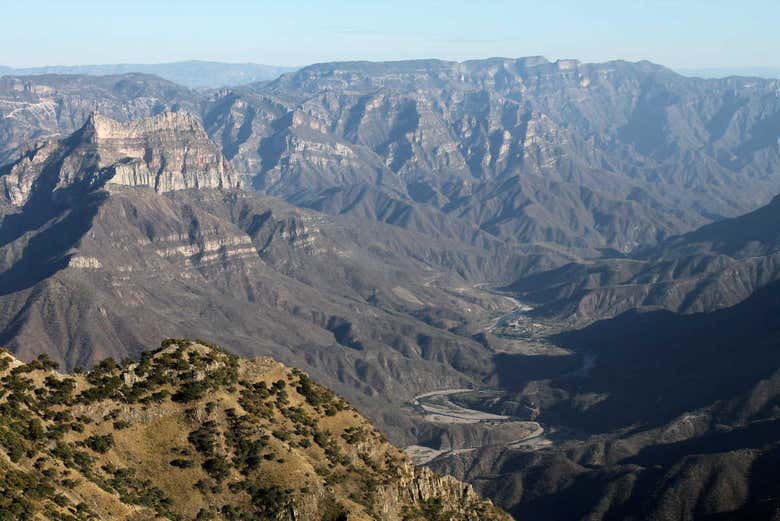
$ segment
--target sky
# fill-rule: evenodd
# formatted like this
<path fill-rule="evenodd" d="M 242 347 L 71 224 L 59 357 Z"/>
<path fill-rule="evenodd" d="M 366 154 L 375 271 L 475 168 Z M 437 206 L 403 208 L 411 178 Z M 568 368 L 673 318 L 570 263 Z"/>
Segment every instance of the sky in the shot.
<path fill-rule="evenodd" d="M 699 69 L 729 67 L 780 67 L 780 0 L 551 0 L 541 1 L 503 0 L 439 1 L 307 0 L 266 1 L 140 0 L 0 0 L 0 64 L 16 67 L 121 63 L 155 63 L 194 59 L 296 66 L 325 61 L 433 58 L 461 60 L 498 56 L 511 57 L 542 55 L 550 59 L 573 58 L 589 62 L 613 59 L 648 60 L 678 69 Z"/>

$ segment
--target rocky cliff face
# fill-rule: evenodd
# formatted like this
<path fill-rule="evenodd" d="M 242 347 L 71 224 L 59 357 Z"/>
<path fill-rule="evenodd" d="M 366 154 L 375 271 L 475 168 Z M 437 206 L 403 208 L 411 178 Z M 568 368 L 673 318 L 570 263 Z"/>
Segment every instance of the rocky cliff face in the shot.
<path fill-rule="evenodd" d="M 234 90 L 217 99 L 205 119 L 210 134 L 228 138 L 231 161 L 258 169 L 257 186 L 297 202 L 330 198 L 334 188 L 357 182 L 379 189 L 395 198 L 431 206 L 447 214 L 462 217 L 499 237 L 524 241 L 550 241 L 570 247 L 610 247 L 625 253 L 704 223 L 717 216 L 735 216 L 767 202 L 767 193 L 778 193 L 778 81 L 753 79 L 703 80 L 682 77 L 665 68 L 645 62 L 592 64 L 534 58 L 480 60 L 462 63 L 427 61 L 387 63 L 341 63 L 313 65 L 264 85 Z M 331 167 L 346 164 L 349 177 L 337 177 Z M 333 211 L 352 211 L 353 207 L 344 204 Z"/>
<path fill-rule="evenodd" d="M 159 192 L 193 188 L 233 188 L 241 186 L 241 179 L 224 160 L 216 146 L 210 141 L 198 119 L 188 114 L 167 112 L 160 115 L 123 124 L 95 113 L 91 114 L 81 129 L 65 140 L 35 146 L 14 163 L 8 165 L 2 173 L 2 188 L 7 201 L 15 206 L 23 206 L 36 188 L 40 190 L 43 197 L 48 190 L 52 195 L 77 185 L 88 187 L 104 185 L 148 186 Z"/>
<path fill-rule="evenodd" d="M 235 188 L 241 186 L 242 180 L 225 161 L 216 147 L 209 139 L 198 118 L 186 113 L 167 112 L 154 117 L 121 124 L 98 115 L 93 115 L 82 130 L 96 143 L 100 161 L 99 167 L 114 169 L 109 183 L 133 186 L 149 186 L 158 192 L 196 188 Z"/>
<path fill-rule="evenodd" d="M 123 121 L 135 120 L 172 110 L 199 113 L 198 98 L 185 88 L 155 76 L 140 74 L 129 74 L 118 76 L 103 76 L 61 75 L 53 74 L 29 77 L 0 76 L 0 157 L 0 163 L 11 160 L 33 140 L 39 140 L 68 135 L 81 127 L 90 114 L 96 111 L 112 119 Z"/>
<path fill-rule="evenodd" d="M 243 361 L 212 346 L 186 340 L 169 340 L 157 351 L 145 353 L 140 360 L 120 367 L 109 359 L 87 374 L 65 375 L 53 372 L 50 360 L 43 356 L 26 365 L 4 353 L 0 358 L 4 403 L 0 433 L 0 473 L 4 489 L 0 508 L 20 519 L 95 519 L 211 519 L 215 520 L 272 519 L 280 521 L 363 520 L 402 521 L 442 519 L 453 521 L 507 521 L 511 518 L 477 495 L 470 486 L 426 469 L 417 469 L 348 404 L 298 370 L 290 370 L 268 358 Z"/>
<path fill-rule="evenodd" d="M 597 64 L 527 58 L 481 60 L 459 63 L 432 60 L 389 63 L 330 63 L 308 67 L 274 81 L 199 95 L 150 76 L 2 78 L 0 86 L 0 162 L 30 140 L 74 131 L 94 109 L 120 122 L 170 110 L 199 114 L 208 132 L 237 171 L 251 176 L 253 186 L 299 205 L 335 213 L 352 213 L 420 231 L 432 217 L 477 227 L 504 240 L 562 245 L 590 257 L 607 247 L 625 253 L 723 217 L 732 217 L 757 208 L 780 190 L 777 174 L 780 163 L 778 81 L 749 78 L 706 80 L 684 77 L 655 64 L 619 62 Z M 368 193 L 372 196 L 358 201 L 343 194 Z M 130 180 L 145 176 L 131 167 L 126 175 Z"/>

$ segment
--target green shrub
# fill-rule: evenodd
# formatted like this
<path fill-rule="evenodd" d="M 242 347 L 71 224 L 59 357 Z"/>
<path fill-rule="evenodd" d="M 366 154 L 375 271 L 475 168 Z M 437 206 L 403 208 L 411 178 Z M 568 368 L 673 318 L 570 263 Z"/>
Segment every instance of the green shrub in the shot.
<path fill-rule="evenodd" d="M 102 454 L 106 452 L 114 446 L 114 440 L 111 434 L 105 435 L 93 435 L 89 437 L 83 441 L 83 445 L 98 453 Z"/>
<path fill-rule="evenodd" d="M 207 459 L 202 465 L 205 471 L 214 479 L 220 484 L 229 474 L 230 466 L 227 460 L 222 455 Z"/>
<path fill-rule="evenodd" d="M 170 461 L 169 464 L 172 466 L 180 468 L 190 468 L 194 466 L 194 462 L 193 460 L 176 458 Z"/>
<path fill-rule="evenodd" d="M 219 432 L 217 429 L 217 424 L 212 421 L 207 421 L 200 426 L 196 431 L 191 432 L 188 436 L 188 440 L 195 448 L 198 452 L 211 457 L 216 446 L 217 438 Z"/>
<path fill-rule="evenodd" d="M 352 445 L 357 443 L 365 439 L 368 435 L 367 429 L 360 427 L 356 426 L 345 429 L 341 436 L 348 444 Z"/>
<path fill-rule="evenodd" d="M 180 389 L 172 397 L 173 401 L 184 403 L 186 403 L 197 400 L 202 398 L 209 387 L 205 381 L 188 381 L 181 385 Z"/>
<path fill-rule="evenodd" d="M 122 420 L 118 420 L 118 421 L 113 422 L 113 428 L 116 430 L 123 430 L 129 427 L 130 423 L 126 421 Z"/>

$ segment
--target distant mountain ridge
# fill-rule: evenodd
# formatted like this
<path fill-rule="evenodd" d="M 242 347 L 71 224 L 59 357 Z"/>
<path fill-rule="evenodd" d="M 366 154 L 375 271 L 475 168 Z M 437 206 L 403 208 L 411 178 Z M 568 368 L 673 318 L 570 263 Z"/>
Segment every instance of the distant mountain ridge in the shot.
<path fill-rule="evenodd" d="M 675 69 L 682 74 L 688 76 L 706 78 L 723 78 L 735 76 L 780 79 L 780 67 L 762 67 L 756 66 L 754 67 L 720 67 L 698 68 L 681 68 Z"/>
<path fill-rule="evenodd" d="M 715 219 L 739 215 L 767 202 L 768 194 L 780 192 L 780 104 L 778 80 L 743 78 L 708 80 L 685 77 L 655 63 L 618 61 L 596 64 L 533 57 L 516 59 L 496 58 L 459 63 L 434 60 L 377 63 L 349 62 L 315 64 L 275 79 L 203 94 L 152 76 L 137 74 L 117 76 L 5 76 L 0 81 L 0 161 L 10 159 L 28 139 L 73 132 L 93 109 L 120 121 L 181 109 L 199 115 L 209 136 L 220 146 L 226 159 L 258 189 L 296 204 L 331 213 L 353 213 L 403 227 L 439 220 L 460 221 L 502 239 L 520 243 L 560 245 L 584 257 L 594 257 L 607 247 L 625 253 L 690 230 Z"/>
<path fill-rule="evenodd" d="M 0 75 L 11 75 L 20 76 L 53 74 L 74 75 L 78 74 L 93 75 L 114 75 L 132 73 L 152 74 L 190 88 L 210 88 L 229 87 L 261 81 L 272 80 L 285 73 L 295 71 L 295 67 L 278 66 L 252 63 L 228 63 L 212 61 L 191 60 L 187 61 L 153 64 L 114 64 L 28 67 L 17 68 L 0 65 Z"/>
<path fill-rule="evenodd" d="M 553 270 L 521 277 L 504 289 L 537 306 L 533 314 L 583 322 L 611 317 L 632 309 L 664 309 L 683 313 L 708 312 L 738 304 L 763 286 L 780 279 L 780 196 L 776 196 L 769 204 L 742 216 L 715 222 L 683 235 L 673 237 L 653 247 L 645 248 L 632 255 L 571 263 Z"/>
<path fill-rule="evenodd" d="M 315 64 L 266 84 L 239 88 L 221 100 L 220 111 L 232 106 L 228 119 L 222 119 L 216 111 L 205 114 L 206 129 L 230 143 L 226 155 L 243 170 L 258 170 L 257 187 L 301 204 L 327 197 L 328 190 L 358 183 L 390 195 L 399 192 L 420 203 L 477 223 L 484 230 L 499 237 L 532 242 L 551 242 L 577 248 L 612 248 L 625 252 L 688 230 L 719 217 L 738 215 L 766 202 L 767 193 L 780 192 L 780 124 L 778 81 L 749 79 L 705 80 L 686 78 L 656 63 L 618 61 L 596 64 L 533 57 L 516 59 L 494 58 L 460 63 L 432 60 L 381 63 L 353 62 Z"/>

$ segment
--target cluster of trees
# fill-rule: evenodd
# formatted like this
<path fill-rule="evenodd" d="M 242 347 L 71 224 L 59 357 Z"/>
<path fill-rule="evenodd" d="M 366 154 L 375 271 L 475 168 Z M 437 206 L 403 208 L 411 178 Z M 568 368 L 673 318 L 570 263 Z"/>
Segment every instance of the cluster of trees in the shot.
<path fill-rule="evenodd" d="M 125 503 L 145 506 L 152 509 L 160 515 L 170 517 L 174 515 L 170 509 L 173 504 L 171 500 L 162 490 L 155 486 L 149 479 L 137 479 L 135 469 L 117 467 L 111 464 L 106 464 L 101 469 L 110 477 L 108 483 Z"/>
<path fill-rule="evenodd" d="M 308 404 L 315 408 L 318 412 L 322 412 L 328 416 L 333 416 L 338 412 L 349 408 L 349 405 L 343 400 L 335 396 L 333 392 L 314 383 L 308 375 L 296 368 L 294 368 L 291 373 L 298 378 L 296 389 L 297 392 L 302 395 Z"/>

